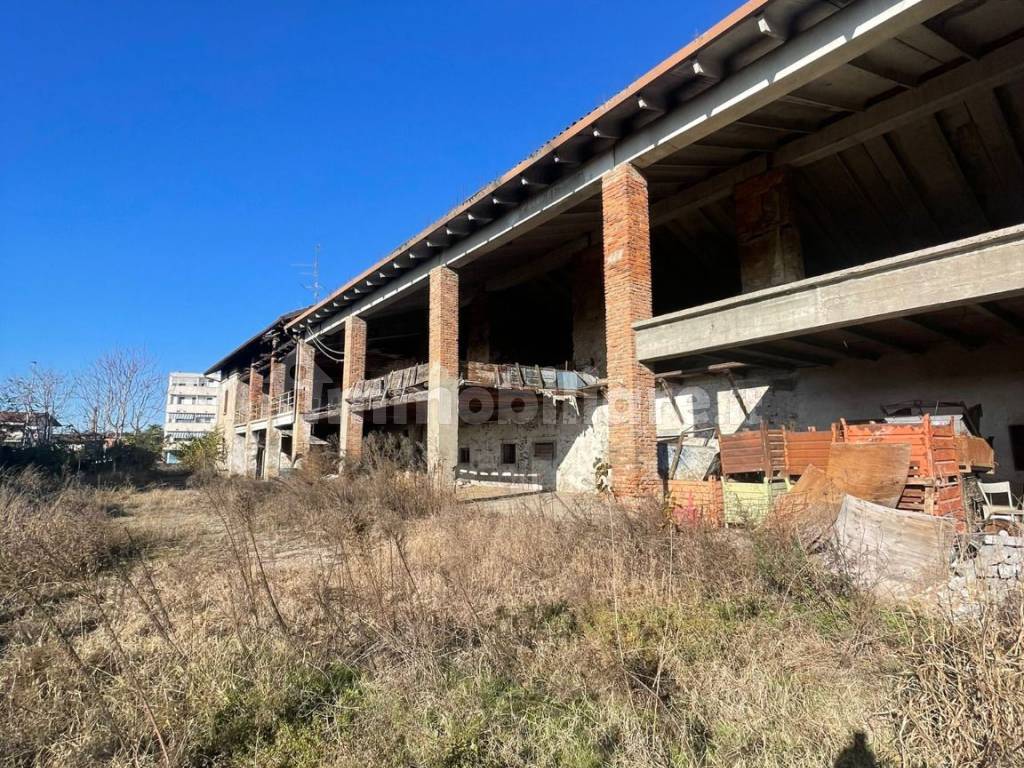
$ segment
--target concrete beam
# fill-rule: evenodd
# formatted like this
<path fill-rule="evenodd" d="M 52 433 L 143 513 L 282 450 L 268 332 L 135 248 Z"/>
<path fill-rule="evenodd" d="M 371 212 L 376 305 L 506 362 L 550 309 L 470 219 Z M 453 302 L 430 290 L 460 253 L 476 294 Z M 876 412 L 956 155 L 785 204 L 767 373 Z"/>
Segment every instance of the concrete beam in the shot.
<path fill-rule="evenodd" d="M 705 137 L 857 57 L 881 43 L 951 7 L 958 0 L 858 0 L 766 54 L 762 58 L 633 133 L 585 163 L 573 173 L 531 197 L 511 211 L 431 257 L 418 260 L 418 265 L 393 281 L 304 332 L 306 336 L 327 333 L 338 327 L 347 316 L 364 313 L 394 300 L 409 289 L 423 288 L 430 271 L 439 266 L 460 267 L 521 235 L 600 191 L 596 182 L 615 167 L 626 162 L 643 168 Z"/>
<path fill-rule="evenodd" d="M 638 358 L 647 363 L 788 338 L 830 329 L 876 322 L 930 311 L 1024 295 L 1024 226 L 1017 226 L 928 249 L 728 299 L 635 323 Z"/>
<path fill-rule="evenodd" d="M 846 149 L 959 103 L 971 92 L 991 89 L 1012 81 L 1024 73 L 1024 38 L 999 48 L 977 61 L 969 63 L 931 79 L 921 86 L 881 102 L 860 113 L 838 121 L 811 135 L 795 140 L 779 149 L 771 158 L 772 167 L 808 164 Z"/>

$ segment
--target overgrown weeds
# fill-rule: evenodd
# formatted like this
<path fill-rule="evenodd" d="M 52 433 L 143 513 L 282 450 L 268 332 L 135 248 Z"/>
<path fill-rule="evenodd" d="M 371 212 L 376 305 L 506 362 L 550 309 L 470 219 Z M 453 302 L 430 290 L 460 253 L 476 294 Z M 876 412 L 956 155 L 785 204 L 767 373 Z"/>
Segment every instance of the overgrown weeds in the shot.
<path fill-rule="evenodd" d="M 595 496 L 567 500 L 556 515 L 524 503 L 517 513 L 486 513 L 457 503 L 394 449 L 384 443 L 331 479 L 298 473 L 271 484 L 219 479 L 194 490 L 150 492 L 116 500 L 76 488 L 41 486 L 33 476 L 5 477 L 0 489 L 5 524 L 0 572 L 6 601 L 2 620 L 0 762 L 11 765 L 308 766 L 414 765 L 419 766 L 830 766 L 862 730 L 880 765 L 1011 765 L 1022 719 L 1020 613 L 1009 609 L 956 623 L 877 604 L 777 533 L 666 528 L 655 510 L 625 510 Z M 114 505 L 136 511 L 132 517 L 111 517 Z"/>

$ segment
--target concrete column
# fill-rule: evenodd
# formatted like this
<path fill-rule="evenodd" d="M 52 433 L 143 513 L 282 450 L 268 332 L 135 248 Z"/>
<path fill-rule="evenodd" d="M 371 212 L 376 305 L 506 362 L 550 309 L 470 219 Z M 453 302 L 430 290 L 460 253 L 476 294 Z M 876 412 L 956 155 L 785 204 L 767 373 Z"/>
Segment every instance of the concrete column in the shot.
<path fill-rule="evenodd" d="M 273 415 L 272 410 L 275 404 L 275 400 L 284 394 L 284 388 L 286 372 L 283 362 L 277 355 L 271 355 L 269 373 L 269 387 L 267 419 L 268 419 L 264 478 L 270 478 L 277 477 L 280 473 L 280 463 L 282 435 L 279 429 L 272 425 Z"/>
<path fill-rule="evenodd" d="M 636 335 L 631 325 L 635 322 L 652 316 L 650 236 L 647 184 L 641 173 L 630 164 L 621 164 L 604 176 L 602 184 L 606 348 L 608 375 L 609 423 L 608 459 L 611 466 L 611 484 L 615 495 L 626 500 L 634 500 L 660 493 L 661 487 L 657 472 L 656 428 L 654 414 L 654 375 L 636 358 Z"/>
<path fill-rule="evenodd" d="M 246 436 L 244 475 L 252 477 L 257 477 L 256 468 L 257 437 L 253 432 L 252 424 L 258 413 L 258 408 L 263 402 L 263 385 L 264 379 L 263 374 L 258 371 L 255 365 L 250 365 L 248 400 L 249 409 Z"/>
<path fill-rule="evenodd" d="M 446 267 L 436 267 L 429 274 L 429 359 L 427 425 L 427 466 L 439 482 L 454 482 L 454 469 L 458 460 L 458 392 L 459 370 L 458 350 L 459 338 L 459 282 L 457 273 Z"/>
<path fill-rule="evenodd" d="M 786 168 L 779 168 L 738 184 L 734 191 L 738 251 L 740 264 L 742 289 L 745 293 L 802 279 L 805 275 L 799 230 L 796 222 L 791 190 L 791 175 Z"/>
<path fill-rule="evenodd" d="M 365 320 L 355 315 L 345 319 L 343 373 L 341 406 L 340 443 L 341 458 L 358 461 L 362 454 L 363 414 L 353 409 L 348 401 L 352 387 L 365 378 L 366 350 L 367 333 Z"/>
<path fill-rule="evenodd" d="M 295 408 L 291 458 L 293 467 L 301 466 L 298 462 L 308 455 L 310 449 L 312 425 L 304 420 L 304 415 L 312 410 L 313 392 L 314 385 L 315 355 L 314 348 L 306 342 L 298 341 L 296 345 L 295 390 Z"/>

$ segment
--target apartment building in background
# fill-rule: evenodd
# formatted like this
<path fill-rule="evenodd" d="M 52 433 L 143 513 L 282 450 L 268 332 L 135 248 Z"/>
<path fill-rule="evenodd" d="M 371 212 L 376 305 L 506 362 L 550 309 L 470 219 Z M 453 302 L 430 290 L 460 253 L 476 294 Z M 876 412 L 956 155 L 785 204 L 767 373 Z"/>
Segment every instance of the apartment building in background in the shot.
<path fill-rule="evenodd" d="M 220 377 L 188 372 L 173 372 L 169 374 L 164 421 L 164 459 L 169 463 L 177 462 L 175 447 L 183 443 L 207 434 L 215 429 L 220 381 Z"/>

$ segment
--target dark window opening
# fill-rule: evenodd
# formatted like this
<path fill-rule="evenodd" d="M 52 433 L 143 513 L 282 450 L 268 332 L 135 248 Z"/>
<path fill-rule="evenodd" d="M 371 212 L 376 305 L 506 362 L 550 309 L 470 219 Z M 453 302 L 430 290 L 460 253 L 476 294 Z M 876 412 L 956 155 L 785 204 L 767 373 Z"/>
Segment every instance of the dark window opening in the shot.
<path fill-rule="evenodd" d="M 459 463 L 466 464 L 470 463 L 471 459 L 470 448 L 468 447 L 459 447 Z"/>
<path fill-rule="evenodd" d="M 1019 471 L 1024 470 L 1024 425 L 1009 425 L 1009 431 L 1012 456 L 1015 470 Z"/>
<path fill-rule="evenodd" d="M 553 442 L 539 442 L 534 444 L 533 449 L 533 455 L 536 460 L 553 461 L 555 453 L 555 446 Z"/>
<path fill-rule="evenodd" d="M 509 443 L 501 445 L 501 458 L 502 464 L 511 465 L 517 463 L 517 449 L 515 444 Z"/>

